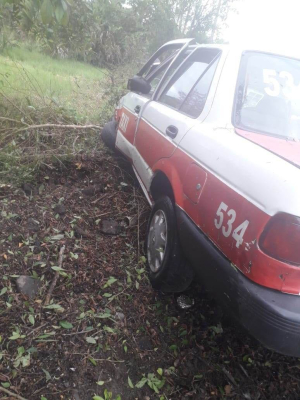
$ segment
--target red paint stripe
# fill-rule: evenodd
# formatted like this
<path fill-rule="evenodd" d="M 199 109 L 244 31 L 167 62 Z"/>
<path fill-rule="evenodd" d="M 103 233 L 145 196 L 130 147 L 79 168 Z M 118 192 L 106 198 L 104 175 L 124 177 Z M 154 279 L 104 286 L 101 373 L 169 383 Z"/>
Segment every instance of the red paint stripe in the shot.
<path fill-rule="evenodd" d="M 299 294 L 300 290 L 300 268 L 273 259 L 260 250 L 258 244 L 259 238 L 265 226 L 271 217 L 262 211 L 207 170 L 207 180 L 203 178 L 203 173 L 198 174 L 199 182 L 202 186 L 201 192 L 199 196 L 194 173 L 187 174 L 188 170 L 195 164 L 194 160 L 181 150 L 177 149 L 171 158 L 159 160 L 152 168 L 154 172 L 160 170 L 166 174 L 172 184 L 176 202 L 190 217 L 195 223 L 233 264 L 237 268 L 251 280 L 261 285 L 288 293 Z M 216 229 L 215 222 L 216 214 L 221 202 L 227 204 L 229 210 L 235 210 L 236 218 L 232 225 L 232 230 L 229 237 L 225 237 L 221 229 Z M 231 233 L 247 219 L 250 223 L 245 232 L 242 245 L 237 247 L 237 243 Z M 227 232 L 230 216 L 225 212 L 222 226 Z M 201 258 L 198 265 L 201 266 Z M 204 169 L 199 165 L 200 170 Z"/>
<path fill-rule="evenodd" d="M 257 133 L 245 131 L 240 129 L 236 129 L 236 133 L 245 138 L 257 144 L 275 154 L 279 156 L 300 168 L 300 143 L 295 141 L 289 140 L 285 140 L 283 139 Z"/>

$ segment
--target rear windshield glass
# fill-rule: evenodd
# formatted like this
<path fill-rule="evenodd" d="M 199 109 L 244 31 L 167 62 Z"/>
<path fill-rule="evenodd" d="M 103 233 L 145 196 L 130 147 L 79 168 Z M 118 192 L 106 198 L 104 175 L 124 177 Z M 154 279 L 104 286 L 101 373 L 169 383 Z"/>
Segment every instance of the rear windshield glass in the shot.
<path fill-rule="evenodd" d="M 236 127 L 250 131 L 284 138 L 293 140 L 300 140 L 300 61 L 293 59 L 260 53 L 248 52 L 243 55 L 238 82 L 234 118 L 234 123 Z"/>

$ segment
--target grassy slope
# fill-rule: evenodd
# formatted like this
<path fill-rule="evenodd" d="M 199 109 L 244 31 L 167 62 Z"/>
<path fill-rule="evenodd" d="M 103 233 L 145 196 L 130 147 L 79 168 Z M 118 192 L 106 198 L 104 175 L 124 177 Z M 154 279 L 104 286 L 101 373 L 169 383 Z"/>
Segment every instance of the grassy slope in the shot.
<path fill-rule="evenodd" d="M 40 98 L 43 97 L 67 108 L 75 109 L 78 116 L 92 121 L 96 120 L 102 95 L 101 89 L 102 81 L 104 77 L 105 71 L 87 64 L 71 60 L 57 60 L 43 54 L 20 47 L 16 47 L 9 50 L 4 54 L 0 55 L 0 91 L 7 96 L 15 98 L 19 101 L 28 103 L 33 106 L 40 102 Z"/>

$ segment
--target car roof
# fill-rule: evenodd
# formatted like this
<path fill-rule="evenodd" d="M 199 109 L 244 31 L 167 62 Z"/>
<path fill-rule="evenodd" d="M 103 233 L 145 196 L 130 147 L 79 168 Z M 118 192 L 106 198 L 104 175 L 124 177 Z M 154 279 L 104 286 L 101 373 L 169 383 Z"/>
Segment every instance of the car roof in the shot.
<path fill-rule="evenodd" d="M 299 48 L 288 43 L 285 43 L 284 45 L 276 43 L 255 43 L 251 42 L 247 43 L 231 44 L 207 44 L 191 43 L 190 46 L 196 48 L 194 47 L 205 48 L 205 47 L 212 48 L 218 48 L 222 50 L 228 50 L 237 52 L 242 53 L 246 51 L 251 51 L 267 53 L 291 58 L 300 59 L 300 50 Z M 191 38 L 189 39 L 179 39 L 168 42 L 164 45 L 175 44 L 184 44 L 188 42 Z"/>

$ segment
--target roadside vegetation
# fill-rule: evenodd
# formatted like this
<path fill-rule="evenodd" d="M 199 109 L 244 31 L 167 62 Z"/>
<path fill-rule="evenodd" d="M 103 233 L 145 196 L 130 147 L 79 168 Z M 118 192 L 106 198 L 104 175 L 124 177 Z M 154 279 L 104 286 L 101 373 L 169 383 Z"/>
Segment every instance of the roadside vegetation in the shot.
<path fill-rule="evenodd" d="M 8 48 L 0 57 L 0 181 L 7 183 L 20 183 L 33 179 L 39 168 L 44 163 L 52 162 L 70 158 L 84 149 L 88 152 L 94 149 L 98 140 L 102 122 L 107 118 L 105 108 L 107 93 L 107 87 L 110 82 L 109 73 L 105 70 L 73 60 L 57 60 L 33 50 L 28 49 L 21 44 L 12 48 Z M 94 128 L 80 129 L 83 125 Z"/>
<path fill-rule="evenodd" d="M 15 46 L 7 49 L 0 56 L 0 70 L 1 84 L 0 89 L 3 94 L 14 99 L 20 104 L 27 102 L 31 99 L 33 102 L 32 106 L 38 106 L 41 98 L 74 110 L 79 116 L 95 120 L 99 114 L 100 101 L 103 94 L 103 81 L 106 71 L 85 63 L 66 59 L 56 59 L 35 50 L 31 50 L 19 44 Z"/>

